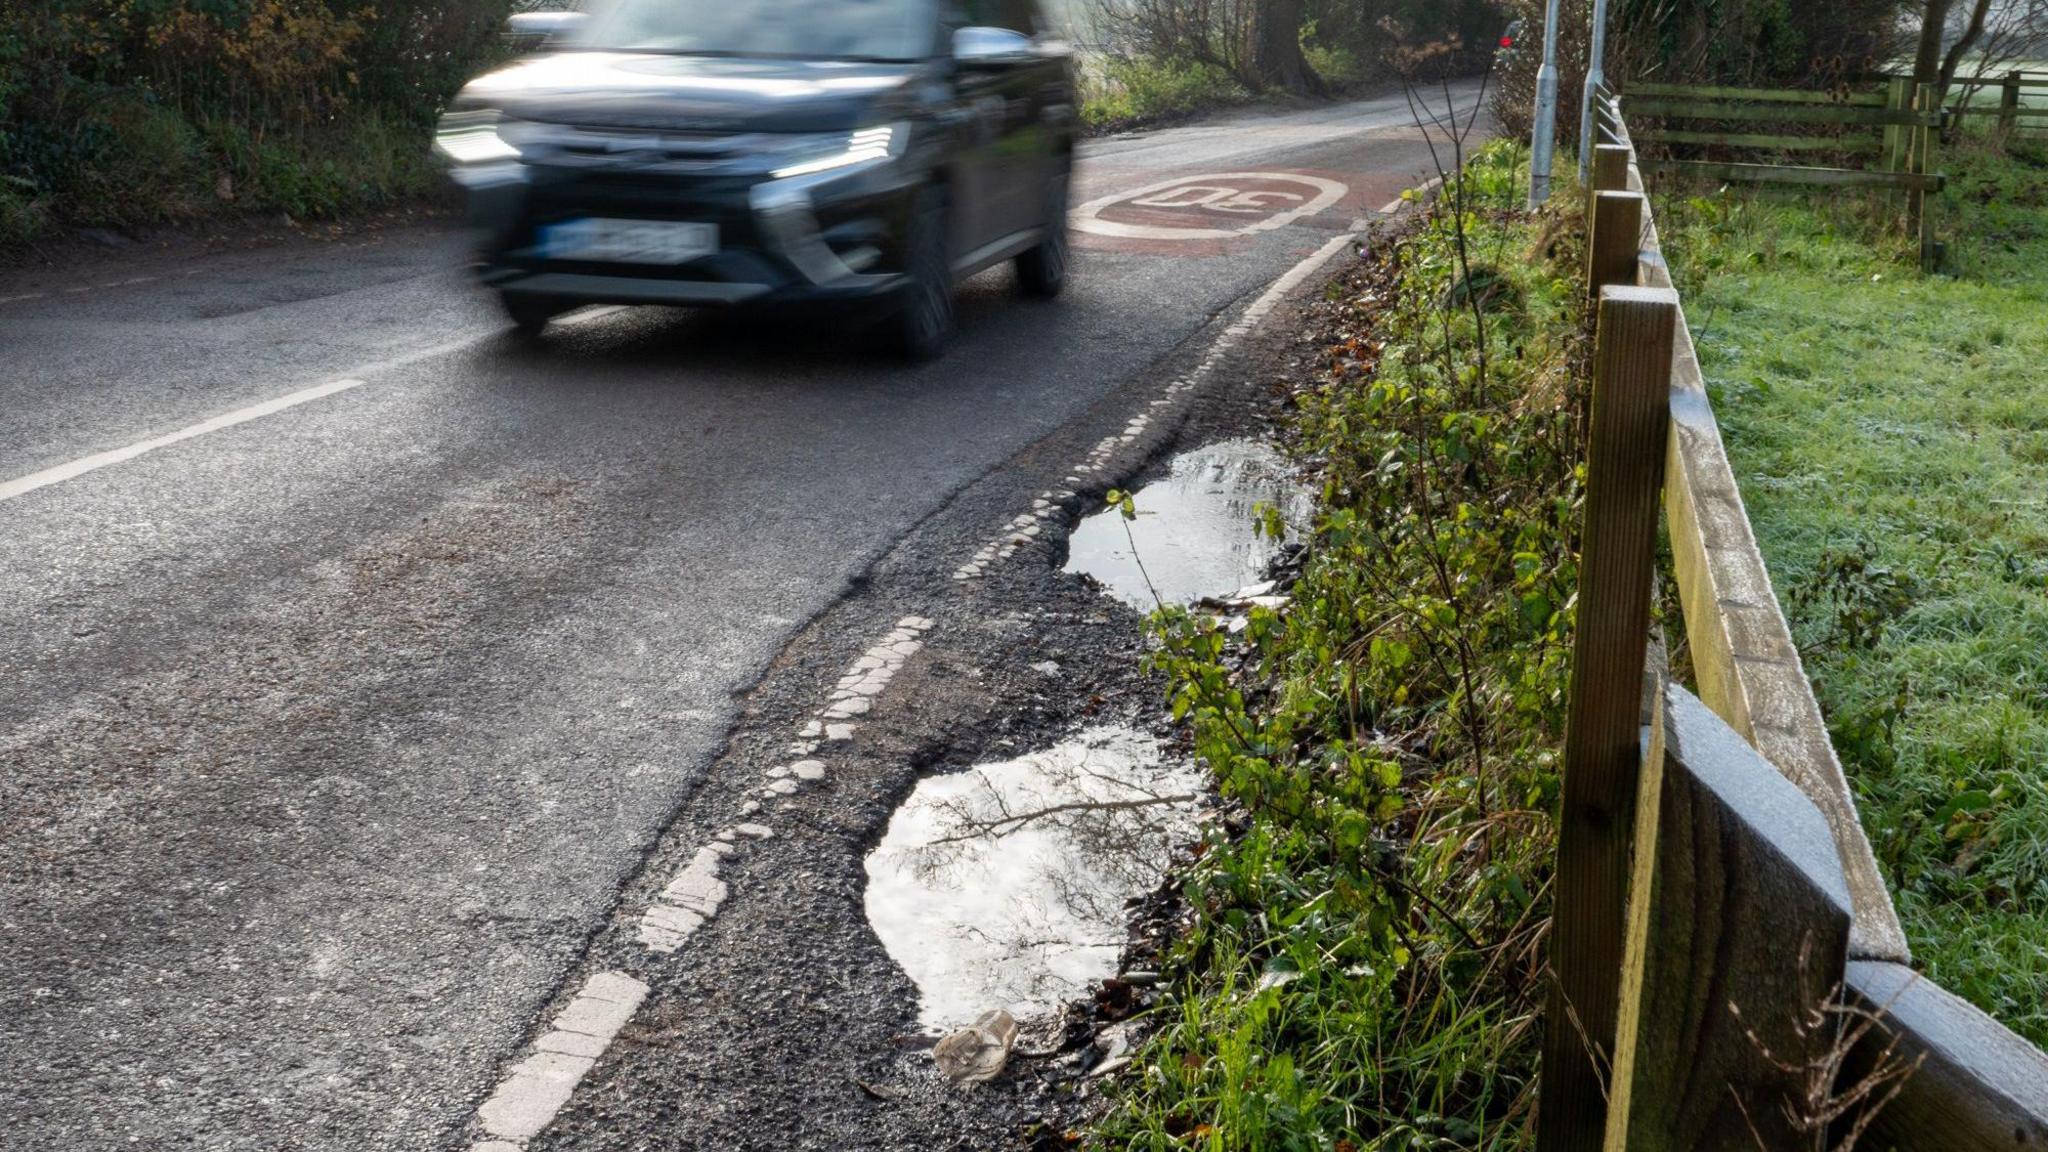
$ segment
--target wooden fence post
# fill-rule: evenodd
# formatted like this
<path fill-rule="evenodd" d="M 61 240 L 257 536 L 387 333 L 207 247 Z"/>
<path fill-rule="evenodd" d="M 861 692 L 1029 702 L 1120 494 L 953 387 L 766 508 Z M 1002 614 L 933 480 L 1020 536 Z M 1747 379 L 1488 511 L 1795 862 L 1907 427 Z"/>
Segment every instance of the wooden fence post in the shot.
<path fill-rule="evenodd" d="M 1551 987 L 1545 1027 L 1537 1140 L 1540 1152 L 1568 1152 L 1601 1148 L 1606 1117 L 1605 1080 L 1614 1049 L 1630 846 L 1643 752 L 1641 707 L 1660 490 L 1665 459 L 1678 298 L 1672 290 L 1607 285 L 1599 297 L 1578 605 L 1568 710 L 1554 918 L 1550 948 Z"/>
<path fill-rule="evenodd" d="M 1641 193 L 1600 191 L 1594 194 L 1593 211 L 1588 227 L 1586 279 L 1588 293 L 1597 297 L 1602 289 L 1610 285 L 1634 283 L 1646 209 L 1645 197 Z"/>
<path fill-rule="evenodd" d="M 1667 687 L 1640 789 L 1606 1149 L 1610 1152 L 1688 1152 L 1815 1147 L 1785 1108 L 1807 1106 L 1808 1077 L 1838 1041 L 1840 1029 L 1822 1008 L 1844 971 L 1851 915 L 1849 890 L 1830 825 L 1815 804 L 1731 728 L 1682 688 Z"/>
<path fill-rule="evenodd" d="M 1616 144 L 1600 143 L 1595 145 L 1591 163 L 1584 207 L 1589 253 L 1596 222 L 1597 197 L 1603 191 L 1626 191 L 1628 167 L 1633 152 L 1628 146 Z"/>
<path fill-rule="evenodd" d="M 2020 103 L 2022 72 L 2015 70 L 2007 74 L 2002 83 L 2001 88 L 1999 123 L 1999 131 L 2001 139 L 2009 139 L 2016 129 L 2017 113 Z"/>
<path fill-rule="evenodd" d="M 1883 169 L 1889 172 L 1899 172 L 1904 170 L 1903 160 L 1905 153 L 1904 143 L 1906 130 L 1904 126 L 1896 124 L 1887 124 L 1883 131 Z M 1905 77 L 1892 77 L 1889 81 L 1885 108 L 1889 111 L 1902 112 L 1911 108 L 1911 80 Z"/>
<path fill-rule="evenodd" d="M 1924 177 L 1933 174 L 1932 153 L 1939 130 L 1925 121 L 1931 118 L 1938 121 L 1939 111 L 1935 87 L 1930 84 L 1922 84 L 1915 90 L 1914 107 L 1924 121 L 1914 125 L 1909 170 L 1914 175 Z M 1910 232 L 1917 238 L 1922 272 L 1933 272 L 1936 262 L 1936 251 L 1927 189 L 1923 182 L 1915 184 L 1908 194 L 1908 215 Z"/>
<path fill-rule="evenodd" d="M 1627 146 L 1618 144 L 1596 144 L 1592 166 L 1591 191 L 1628 191 L 1627 177 L 1631 151 Z"/>

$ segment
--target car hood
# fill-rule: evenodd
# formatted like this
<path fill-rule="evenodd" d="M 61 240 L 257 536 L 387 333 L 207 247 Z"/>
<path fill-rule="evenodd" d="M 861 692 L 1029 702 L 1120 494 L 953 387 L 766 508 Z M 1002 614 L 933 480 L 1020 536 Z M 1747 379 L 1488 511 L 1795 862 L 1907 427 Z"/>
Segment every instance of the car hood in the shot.
<path fill-rule="evenodd" d="M 725 58 L 567 50 L 530 58 L 479 78 L 465 88 L 458 104 L 496 108 L 509 117 L 582 126 L 687 131 L 829 131 L 859 126 L 880 103 L 893 102 L 919 72 L 916 65 L 775 59 Z"/>

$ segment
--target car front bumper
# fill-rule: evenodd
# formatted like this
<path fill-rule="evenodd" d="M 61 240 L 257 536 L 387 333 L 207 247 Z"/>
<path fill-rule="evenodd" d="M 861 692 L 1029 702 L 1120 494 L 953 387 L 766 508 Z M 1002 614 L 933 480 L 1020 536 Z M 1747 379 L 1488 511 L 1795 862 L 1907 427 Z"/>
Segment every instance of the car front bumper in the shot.
<path fill-rule="evenodd" d="M 485 179 L 461 179 L 468 193 L 469 218 L 478 240 L 477 277 L 494 289 L 584 303 L 667 304 L 694 306 L 869 300 L 894 296 L 907 286 L 901 269 L 903 245 L 920 180 L 895 165 L 774 180 L 721 177 L 700 179 L 619 169 L 559 170 L 510 164 Z M 719 250 L 674 266 L 549 259 L 537 247 L 541 227 L 582 217 L 685 221 L 716 224 Z"/>

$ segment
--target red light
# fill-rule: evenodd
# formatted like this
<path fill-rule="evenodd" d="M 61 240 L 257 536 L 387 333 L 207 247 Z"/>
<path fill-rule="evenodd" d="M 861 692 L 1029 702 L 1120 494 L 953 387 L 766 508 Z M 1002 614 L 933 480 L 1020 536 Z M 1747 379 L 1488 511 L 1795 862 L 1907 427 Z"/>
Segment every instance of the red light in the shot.
<path fill-rule="evenodd" d="M 1511 48 L 1514 42 L 1514 37 L 1503 35 L 1498 43 L 1501 48 Z"/>

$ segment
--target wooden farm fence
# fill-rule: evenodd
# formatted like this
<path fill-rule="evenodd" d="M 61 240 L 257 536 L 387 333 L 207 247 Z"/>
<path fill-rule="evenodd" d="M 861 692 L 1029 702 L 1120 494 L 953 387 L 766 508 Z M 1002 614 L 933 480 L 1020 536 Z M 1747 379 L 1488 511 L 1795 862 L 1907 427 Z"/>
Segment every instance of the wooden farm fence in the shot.
<path fill-rule="evenodd" d="M 1965 1001 L 1912 971 L 1908 948 L 1745 514 L 1644 193 L 1643 168 L 1616 103 L 1602 99 L 1588 198 L 1587 290 L 1597 301 L 1584 543 L 1567 740 L 1538 1144 L 1543 1151 L 1833 1149 L 1865 1109 L 1896 1089 L 1859 1137 L 1863 1150 L 2048 1149 L 2048 1058 Z M 1661 508 L 1698 695 L 1670 681 L 1650 623 Z M 1873 1079 L 1883 1068 L 1912 1069 L 1904 1078 Z"/>
<path fill-rule="evenodd" d="M 1640 158 L 1639 166 L 1649 173 L 1680 172 L 1711 180 L 1896 190 L 1904 195 L 1906 229 L 1918 236 L 1922 266 L 1932 269 L 1940 257 L 1927 207 L 1928 194 L 1940 190 L 1945 177 L 1934 171 L 1933 157 L 1944 115 L 1930 86 L 1892 78 L 1886 90 L 1777 90 L 1642 83 L 1630 85 L 1625 104 L 1630 115 L 1655 121 L 1635 134 L 1634 142 L 1652 146 L 1655 154 Z M 1791 156 L 1833 159 L 1833 164 L 1787 162 Z"/>
<path fill-rule="evenodd" d="M 2021 129 L 2048 129 L 2048 99 L 2048 72 L 2031 72 L 2014 70 L 1993 78 L 1986 78 L 1980 90 L 1997 91 L 1999 98 L 1995 106 L 1960 100 L 1948 109 L 1951 116 L 1997 116 L 2001 134 L 2008 136 Z M 2045 98 L 2043 103 L 2028 104 L 2025 98 L 2031 95 Z M 1968 91 L 1974 84 L 1958 83 L 1957 90 Z"/>

